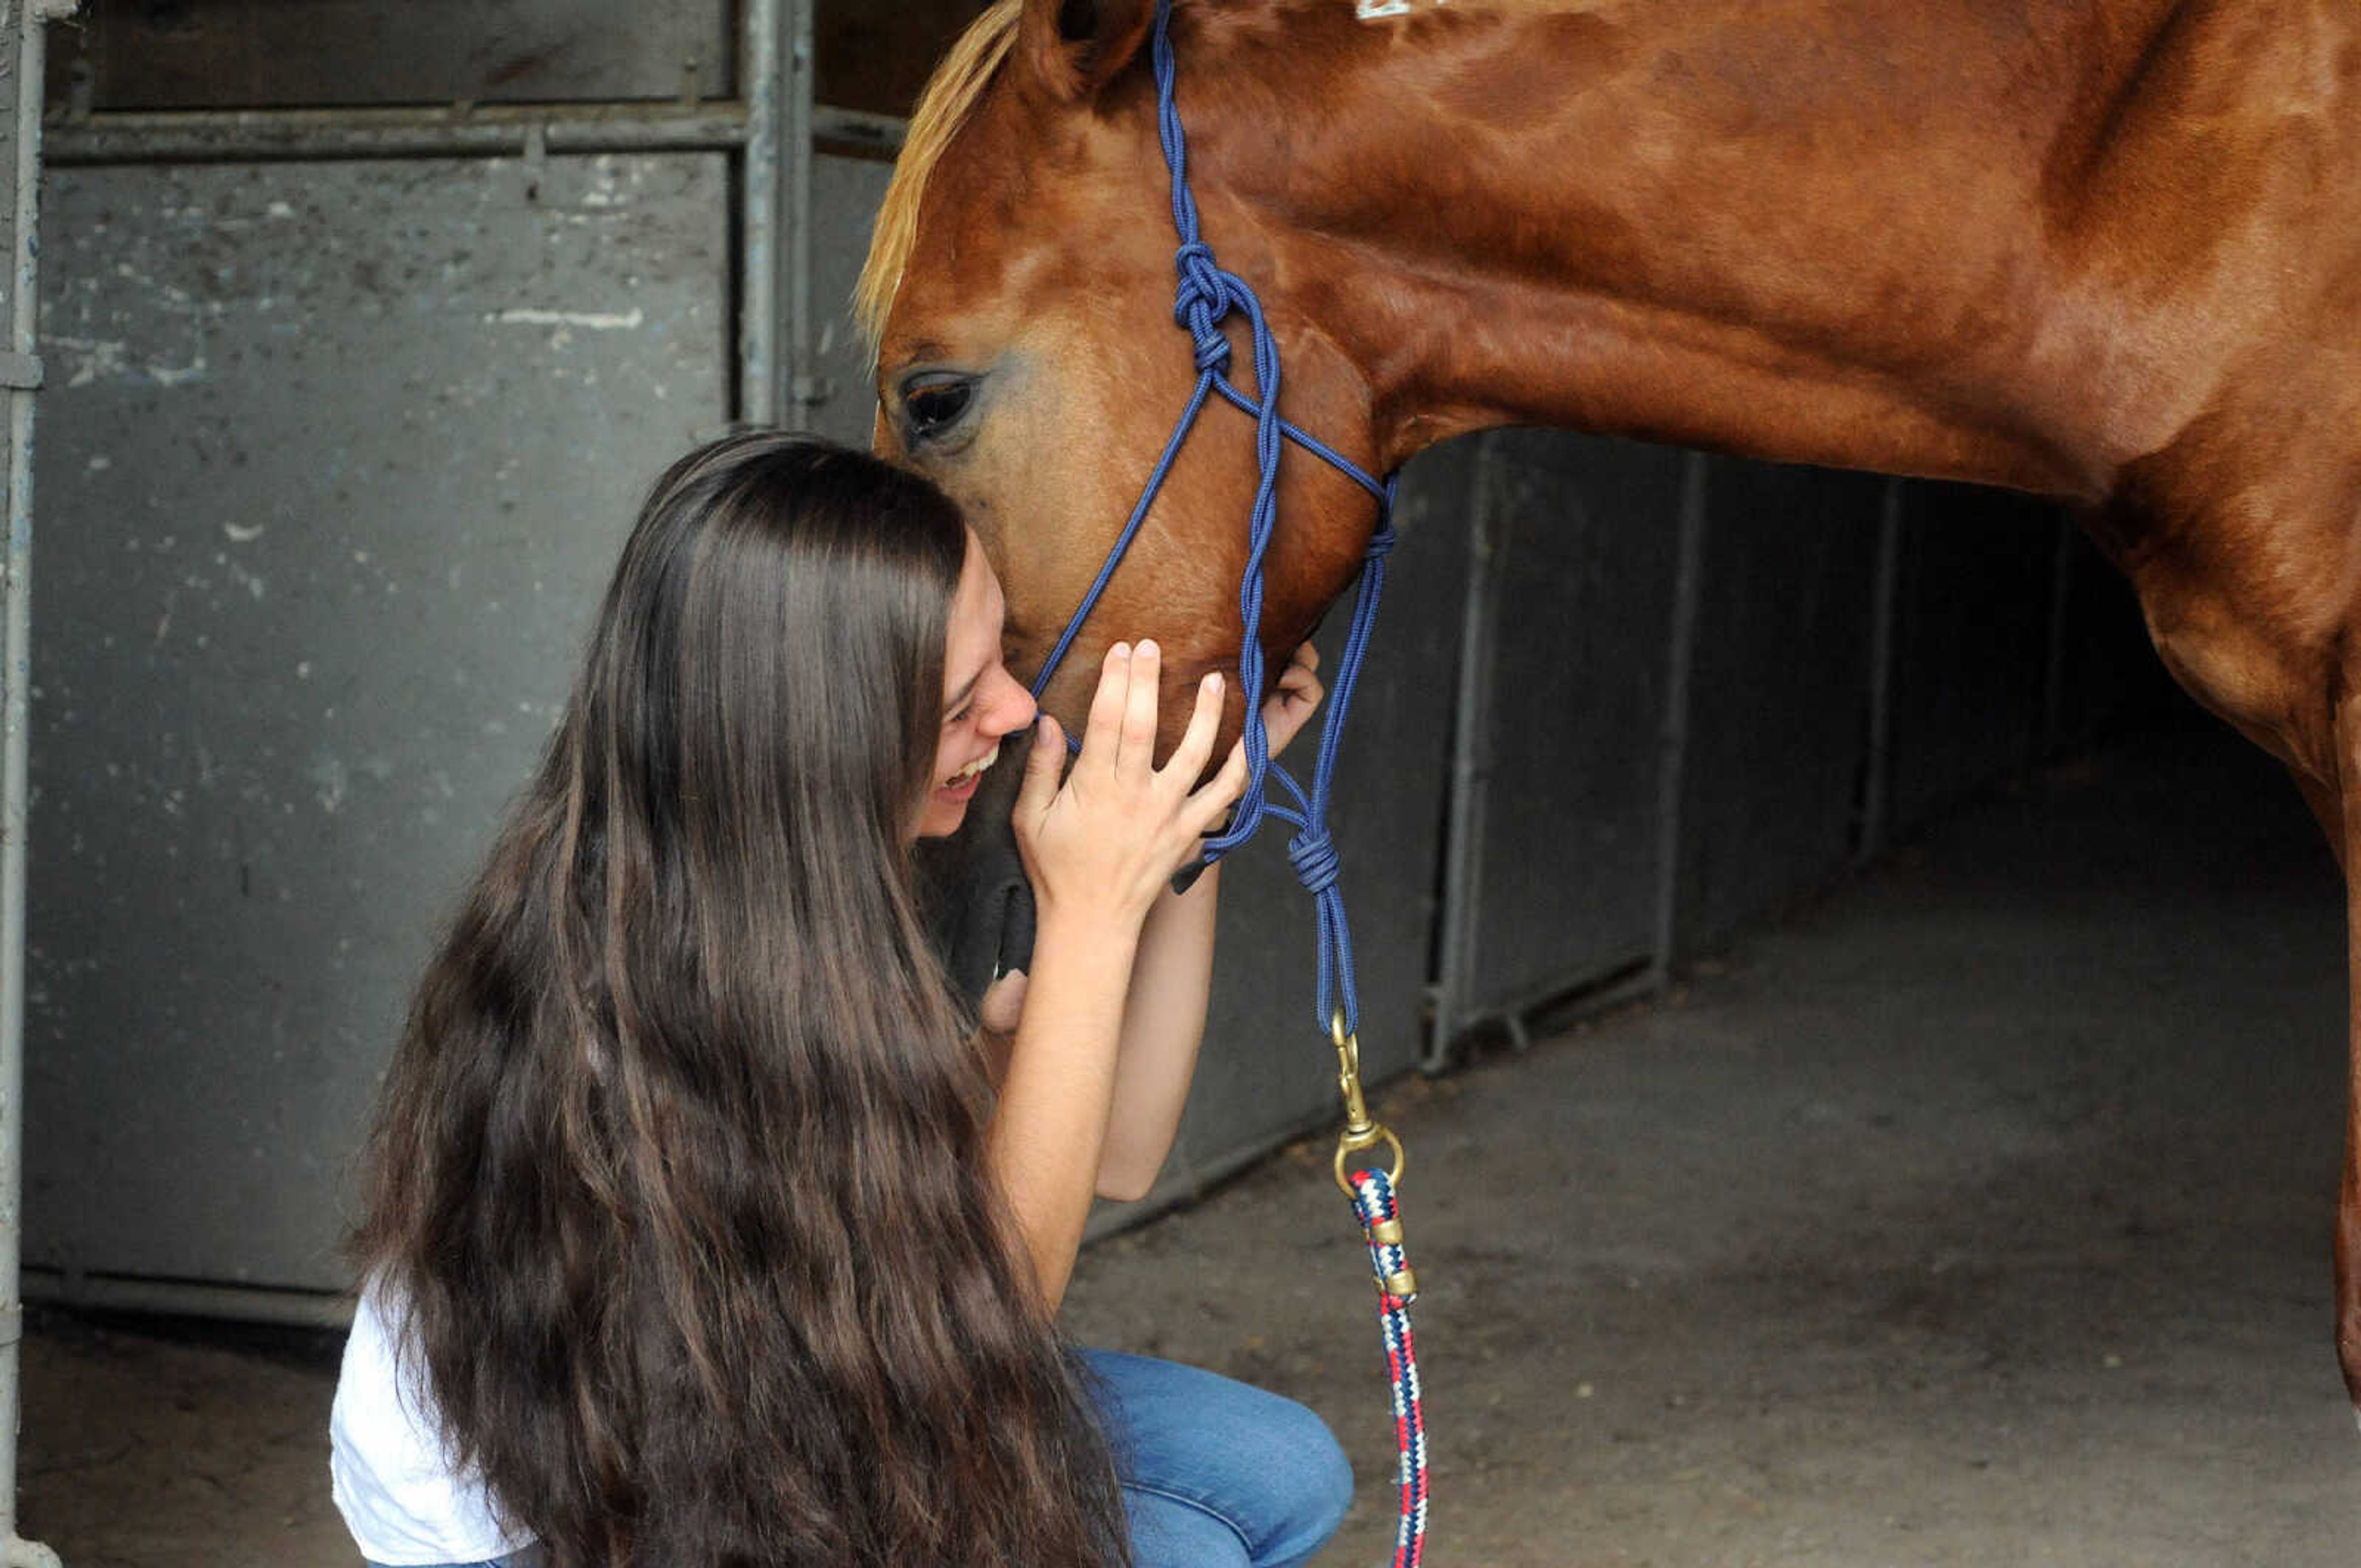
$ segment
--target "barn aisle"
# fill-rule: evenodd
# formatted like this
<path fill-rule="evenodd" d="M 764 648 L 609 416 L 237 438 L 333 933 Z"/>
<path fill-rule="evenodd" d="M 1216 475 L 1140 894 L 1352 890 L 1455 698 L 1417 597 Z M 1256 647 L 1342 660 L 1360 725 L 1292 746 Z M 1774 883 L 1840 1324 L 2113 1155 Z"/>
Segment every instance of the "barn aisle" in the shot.
<path fill-rule="evenodd" d="M 1584 1564 L 2330 1565 L 2361 1552 L 2361 1451 L 2329 1354 L 2327 1235 L 2338 1137 L 2343 990 L 2340 894 L 2307 817 L 2270 767 L 2211 727 L 2144 739 L 1980 806 L 1865 877 L 1702 964 L 1674 995 L 1385 1097 L 1411 1149 L 1405 1213 L 1427 1293 L 1418 1311 L 1434 1451 L 1434 1563 L 1513 1568 Z M 195 1329 L 177 1337 L 45 1319 L 27 1345 L 26 1523 L 82 1568 L 352 1562 L 325 1500 L 324 1437 L 334 1343 Z M 1362 1263 L 1318 1145 L 1282 1153 L 1189 1210 L 1097 1246 L 1084 1257 L 1070 1315 L 1090 1341 L 1189 1359 L 1295 1393 L 1326 1413 L 1356 1459 L 1363 1494 L 1328 1568 L 1382 1563 L 1389 1540 L 1389 1430 Z"/>
<path fill-rule="evenodd" d="M 1397 1097 L 1412 1158 L 1405 1212 L 1427 1291 L 1419 1313 L 1433 1457 L 1434 1562 L 1468 1564 L 2091 1565 L 2345 1565 L 2361 1552 L 2361 1451 L 2330 1354 L 2328 1235 L 2340 1125 L 2342 900 L 2312 821 L 2274 767 L 2209 723 L 2107 752 L 1977 807 L 1865 878 L 1702 966 L 1676 995 Z M 1295 1389 L 1328 1414 L 1355 1454 L 1363 1489 L 1349 1532 L 1325 1561 L 1356 1568 L 1386 1561 L 1389 1423 L 1339 1202 L 1308 1153 L 1268 1167 L 1207 1205 L 1086 1259 L 1076 1316 L 1086 1330 Z"/>

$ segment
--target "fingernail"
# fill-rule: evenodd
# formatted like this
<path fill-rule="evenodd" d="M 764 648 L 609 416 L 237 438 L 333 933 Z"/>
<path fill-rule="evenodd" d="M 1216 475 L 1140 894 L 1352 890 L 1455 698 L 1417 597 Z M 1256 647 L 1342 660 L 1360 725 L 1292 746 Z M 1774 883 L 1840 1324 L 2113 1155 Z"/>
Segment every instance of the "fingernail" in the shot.
<path fill-rule="evenodd" d="M 1142 640 L 1137 645 L 1136 652 L 1142 656 L 1153 655 L 1159 652 L 1158 646 L 1153 640 Z"/>
<path fill-rule="evenodd" d="M 1120 659 L 1128 658 L 1131 652 L 1130 646 L 1126 642 L 1117 641 L 1112 645 L 1109 651 L 1110 657 Z"/>
<path fill-rule="evenodd" d="M 1204 678 L 1204 685 L 1209 691 L 1219 692 L 1224 685 L 1224 678 L 1219 671 L 1208 673 Z"/>

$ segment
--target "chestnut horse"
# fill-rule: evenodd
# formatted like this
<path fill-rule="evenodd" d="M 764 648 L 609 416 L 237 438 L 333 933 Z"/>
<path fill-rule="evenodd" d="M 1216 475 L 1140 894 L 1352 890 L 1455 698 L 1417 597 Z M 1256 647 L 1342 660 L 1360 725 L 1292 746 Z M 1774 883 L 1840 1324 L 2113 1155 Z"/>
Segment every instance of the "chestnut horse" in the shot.
<path fill-rule="evenodd" d="M 2162 658 L 2194 696 L 2288 764 L 2345 866 L 2361 862 L 2361 5 L 2333 0 L 1178 0 L 1171 28 L 1204 237 L 1260 293 L 1285 356 L 1284 412 L 1372 472 L 1389 471 L 1443 437 L 1505 422 L 1554 424 L 1794 461 L 2004 485 L 2067 502 L 2135 586 Z M 1098 565 L 1192 384 L 1188 337 L 1171 327 L 1175 240 L 1144 47 L 1153 0 L 1002 0 L 958 44 L 921 103 L 881 218 L 861 302 L 878 349 L 879 447 L 929 472 L 967 508 L 1005 576 L 1013 661 L 1038 663 Z M 1235 595 L 1253 471 L 1250 422 L 1218 407 L 1196 434 L 1049 699 L 1067 714 L 1112 635 L 1157 637 L 1175 686 L 1236 659 Z M 1263 630 L 1271 653 L 1291 647 L 1348 581 L 1373 523 L 1369 497 L 1301 453 L 1288 454 Z M 2361 1404 L 2361 1150 L 2352 1101 L 2336 1227 L 2338 1354 Z"/>

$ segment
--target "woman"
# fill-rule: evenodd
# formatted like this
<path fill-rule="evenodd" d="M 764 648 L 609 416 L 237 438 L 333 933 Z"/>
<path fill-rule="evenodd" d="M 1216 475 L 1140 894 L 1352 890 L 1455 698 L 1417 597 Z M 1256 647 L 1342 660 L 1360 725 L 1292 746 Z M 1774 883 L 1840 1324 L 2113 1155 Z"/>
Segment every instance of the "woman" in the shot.
<path fill-rule="evenodd" d="M 1172 894 L 1166 881 L 1243 786 L 1237 752 L 1201 788 L 1222 695 L 1210 675 L 1173 757 L 1153 767 L 1158 661 L 1153 645 L 1110 650 L 1071 777 L 1059 726 L 1042 715 L 1015 818 L 1040 910 L 1033 970 L 1011 1039 L 987 1049 L 946 987 L 913 903 L 912 840 L 955 828 L 1002 740 L 1035 720 L 1032 701 L 1001 664 L 999 588 L 952 505 L 924 481 L 863 455 L 779 434 L 746 434 L 693 452 L 660 479 L 625 546 L 565 717 L 420 985 L 367 1156 L 356 1254 L 366 1282 L 333 1417 L 336 1500 L 375 1563 L 986 1565 L 1301 1563 L 1335 1527 L 1351 1483 L 1331 1437 L 1301 1407 L 1190 1368 L 1089 1353 L 1081 1373 L 1053 1328 L 1093 1190 L 1139 1191 L 1168 1151 L 1202 1030 L 1214 887 Z M 1283 740 L 1319 695 L 1302 660 L 1266 712 Z"/>

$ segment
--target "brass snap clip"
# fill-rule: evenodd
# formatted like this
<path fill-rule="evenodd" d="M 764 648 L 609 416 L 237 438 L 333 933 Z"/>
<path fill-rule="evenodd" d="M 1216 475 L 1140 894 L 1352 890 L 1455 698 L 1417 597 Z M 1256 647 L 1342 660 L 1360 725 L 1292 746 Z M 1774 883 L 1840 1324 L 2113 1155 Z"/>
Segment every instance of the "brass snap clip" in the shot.
<path fill-rule="evenodd" d="M 1407 1159 L 1400 1138 L 1383 1124 L 1376 1122 L 1368 1115 L 1359 1073 L 1357 1035 L 1348 1032 L 1341 1004 L 1332 1013 L 1331 1036 L 1338 1056 L 1340 1093 L 1345 1103 L 1345 1122 L 1333 1159 L 1335 1182 L 1349 1199 L 1356 1196 L 1346 1166 L 1351 1156 L 1383 1144 L 1390 1152 L 1389 1181 L 1398 1188 Z"/>

